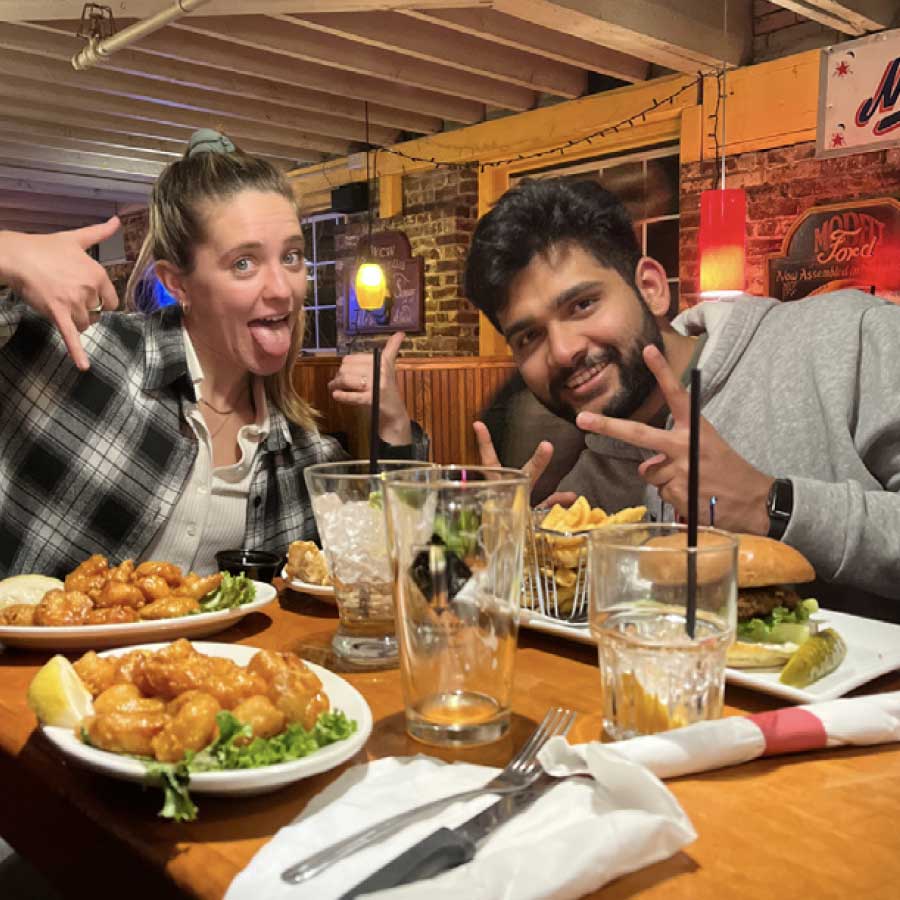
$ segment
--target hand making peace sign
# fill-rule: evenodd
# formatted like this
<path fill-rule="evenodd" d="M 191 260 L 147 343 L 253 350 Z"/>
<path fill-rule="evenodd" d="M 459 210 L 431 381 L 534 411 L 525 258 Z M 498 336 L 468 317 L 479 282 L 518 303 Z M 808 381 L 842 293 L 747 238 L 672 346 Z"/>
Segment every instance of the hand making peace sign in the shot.
<path fill-rule="evenodd" d="M 643 480 L 657 488 L 663 500 L 671 504 L 679 515 L 687 517 L 690 421 L 690 394 L 680 383 L 662 353 L 653 345 L 643 348 L 644 361 L 655 377 L 675 422 L 671 429 L 658 428 L 639 422 L 586 412 L 579 413 L 575 423 L 583 430 L 607 436 L 657 453 L 639 465 L 638 473 Z M 700 523 L 708 524 L 709 498 L 717 497 L 716 525 L 730 531 L 766 534 L 769 527 L 766 500 L 773 478 L 759 471 L 733 450 L 706 419 L 701 416 L 699 445 Z"/>

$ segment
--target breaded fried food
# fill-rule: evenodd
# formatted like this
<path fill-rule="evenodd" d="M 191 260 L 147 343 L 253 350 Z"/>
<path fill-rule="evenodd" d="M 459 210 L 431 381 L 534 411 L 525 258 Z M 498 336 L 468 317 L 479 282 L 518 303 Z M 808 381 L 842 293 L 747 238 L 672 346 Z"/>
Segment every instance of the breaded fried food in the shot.
<path fill-rule="evenodd" d="M 98 715 L 118 711 L 126 711 L 135 708 L 135 701 L 144 699 L 136 685 L 129 683 L 113 684 L 100 693 L 94 701 L 94 713 Z"/>
<path fill-rule="evenodd" d="M 82 727 L 91 745 L 113 752 L 153 757 L 153 739 L 164 730 L 169 720 L 162 701 L 151 699 L 136 700 L 128 711 L 117 711 L 86 717 L 82 722 Z"/>
<path fill-rule="evenodd" d="M 264 680 L 268 688 L 264 693 L 285 716 L 288 722 L 297 722 L 307 729 L 312 728 L 319 714 L 328 710 L 330 702 L 322 690 L 321 680 L 294 654 L 260 650 L 248 664 L 248 670 Z"/>
<path fill-rule="evenodd" d="M 145 605 L 139 611 L 140 618 L 144 620 L 154 620 L 179 617 L 200 611 L 199 601 L 189 596 L 168 595 Z"/>
<path fill-rule="evenodd" d="M 34 616 L 36 609 L 36 604 L 13 604 L 0 610 L 0 624 L 4 625 L 25 626 L 30 626 L 34 625 Z"/>
<path fill-rule="evenodd" d="M 134 571 L 134 579 L 141 579 L 150 576 L 158 576 L 162 578 L 172 587 L 177 587 L 182 581 L 182 573 L 180 568 L 172 563 L 159 561 L 148 560 L 138 565 Z"/>
<path fill-rule="evenodd" d="M 94 605 L 99 608 L 123 606 L 138 609 L 146 603 L 145 596 L 137 586 L 127 582 L 108 580 L 93 598 Z"/>
<path fill-rule="evenodd" d="M 34 619 L 34 625 L 60 627 L 81 625 L 86 624 L 88 615 L 93 608 L 93 603 L 90 597 L 79 591 L 67 591 L 54 590 L 47 592 L 35 608 Z"/>
<path fill-rule="evenodd" d="M 222 578 L 221 571 L 207 576 L 200 576 L 192 571 L 178 587 L 173 590 L 172 595 L 189 597 L 199 600 L 219 588 Z"/>
<path fill-rule="evenodd" d="M 106 657 L 99 657 L 95 651 L 88 651 L 72 665 L 81 680 L 95 698 L 115 684 L 119 660 Z"/>
<path fill-rule="evenodd" d="M 81 563 L 70 573 L 65 577 L 65 590 L 86 593 L 94 589 L 100 589 L 107 580 L 109 567 L 107 558 L 99 554 L 95 554 Z"/>
<path fill-rule="evenodd" d="M 242 700 L 257 694 L 266 694 L 266 683 L 259 676 L 227 659 L 215 657 L 208 657 L 197 652 L 187 640 L 180 639 L 162 650 L 149 654 L 133 679 L 144 694 L 170 700 L 189 690 L 199 690 L 210 694 L 215 697 L 223 708 L 232 709 Z"/>
<path fill-rule="evenodd" d="M 176 762 L 184 757 L 186 750 L 198 751 L 213 741 L 216 730 L 216 716 L 221 707 L 215 696 L 195 690 L 183 693 L 169 703 L 166 710 L 169 720 L 163 730 L 152 739 L 151 743 L 154 757 L 161 762 Z"/>
<path fill-rule="evenodd" d="M 120 624 L 129 624 L 141 620 L 137 610 L 129 606 L 119 605 L 106 607 L 96 607 L 90 611 L 87 617 L 86 624 L 91 625 Z"/>
<path fill-rule="evenodd" d="M 311 541 L 294 541 L 289 545 L 287 562 L 285 568 L 289 576 L 308 583 L 315 584 L 330 585 L 331 581 L 324 555 L 315 543 Z"/>
<path fill-rule="evenodd" d="M 246 668 L 222 657 L 209 657 L 198 652 L 188 640 L 181 639 L 157 651 L 137 650 L 115 657 L 100 657 L 93 651 L 84 654 L 73 666 L 95 699 L 93 715 L 85 718 L 76 733 L 83 733 L 87 742 L 105 750 L 151 757 L 162 762 L 176 762 L 184 758 L 186 751 L 199 751 L 214 741 L 218 733 L 216 716 L 223 709 L 230 710 L 238 721 L 250 727 L 253 736 L 239 739 L 239 743 L 281 734 L 289 723 L 296 722 L 311 730 L 321 712 L 327 711 L 330 705 L 318 678 L 296 654 L 258 651 Z"/>
<path fill-rule="evenodd" d="M 285 728 L 286 720 L 284 713 L 280 710 L 265 696 L 256 695 L 243 701 L 232 710 L 233 715 L 242 723 L 251 726 L 253 737 L 267 738 L 280 733 Z M 235 743 L 249 743 L 253 738 L 238 738 Z"/>

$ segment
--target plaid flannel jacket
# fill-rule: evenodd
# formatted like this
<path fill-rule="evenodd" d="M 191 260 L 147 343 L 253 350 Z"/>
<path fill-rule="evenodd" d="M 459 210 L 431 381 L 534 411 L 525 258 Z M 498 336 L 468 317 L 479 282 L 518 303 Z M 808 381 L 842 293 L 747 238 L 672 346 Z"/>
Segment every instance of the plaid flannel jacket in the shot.
<path fill-rule="evenodd" d="M 139 557 L 171 513 L 198 453 L 197 439 L 186 422 L 186 410 L 196 401 L 185 358 L 179 307 L 169 307 L 151 316 L 117 313 L 107 314 L 82 337 L 92 368 L 82 373 L 74 366 L 55 327 L 23 304 L 0 299 L 0 577 L 25 571 L 61 576 L 93 553 L 102 553 L 113 561 Z M 302 471 L 309 465 L 346 456 L 335 439 L 298 428 L 270 404 L 270 431 L 255 460 L 247 507 L 244 546 L 284 553 L 291 540 L 314 538 L 317 530 Z M 409 448 L 393 448 L 393 456 L 426 458 L 427 438 L 415 427 L 415 444 Z"/>

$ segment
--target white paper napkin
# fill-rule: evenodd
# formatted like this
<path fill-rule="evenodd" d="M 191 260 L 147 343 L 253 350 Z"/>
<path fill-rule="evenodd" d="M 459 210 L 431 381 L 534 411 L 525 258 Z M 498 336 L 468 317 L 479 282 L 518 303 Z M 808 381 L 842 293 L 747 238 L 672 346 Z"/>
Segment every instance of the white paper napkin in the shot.
<path fill-rule="evenodd" d="M 793 706 L 749 716 L 739 716 L 701 722 L 663 733 L 639 737 L 607 745 L 610 752 L 646 767 L 661 779 L 708 771 L 746 762 L 759 757 L 842 747 L 873 745 L 900 741 L 900 691 L 852 698 L 845 698 L 803 706 Z M 560 758 L 558 774 L 587 770 L 586 749 L 593 744 L 572 748 Z M 540 758 L 546 769 L 555 775 L 556 757 L 548 755 L 563 753 L 554 738 L 542 752 Z"/>
<path fill-rule="evenodd" d="M 466 898 L 577 898 L 621 875 L 666 858 L 697 838 L 692 825 L 670 792 L 652 773 L 597 744 L 592 746 L 588 755 L 570 759 L 578 771 L 589 771 L 595 781 L 564 781 L 539 798 L 529 809 L 505 823 L 486 840 L 472 862 L 435 878 L 379 893 L 379 898 Z M 377 845 L 357 853 L 303 885 L 290 886 L 279 877 L 287 867 L 310 854 L 397 812 L 488 782 L 498 770 L 466 764 L 449 765 L 425 756 L 408 758 L 388 758 L 351 769 L 310 802 L 302 817 L 279 831 L 230 885 L 225 900 L 297 900 L 304 897 L 331 900 L 350 888 L 439 827 L 455 827 L 496 800 L 493 795 L 450 807 L 426 820 L 417 822 Z M 560 739 L 557 752 L 546 759 L 556 772 L 566 771 L 566 742 Z"/>

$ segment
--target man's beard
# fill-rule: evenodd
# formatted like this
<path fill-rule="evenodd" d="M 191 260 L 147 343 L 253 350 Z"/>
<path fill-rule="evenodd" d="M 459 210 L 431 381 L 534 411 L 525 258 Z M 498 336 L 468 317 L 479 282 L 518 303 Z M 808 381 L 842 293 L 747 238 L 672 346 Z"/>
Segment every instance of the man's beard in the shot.
<path fill-rule="evenodd" d="M 599 368 L 608 365 L 616 365 L 619 373 L 619 388 L 599 412 L 607 416 L 624 419 L 632 416 L 646 400 L 657 385 L 656 379 L 643 360 L 643 348 L 651 344 L 664 353 L 662 335 L 656 322 L 641 300 L 642 314 L 641 332 L 632 341 L 624 354 L 617 348 L 607 347 L 586 358 L 576 366 L 561 371 L 548 383 L 549 399 L 540 401 L 554 414 L 572 422 L 583 407 L 576 409 L 562 399 L 565 384 L 576 372 L 595 367 Z"/>

